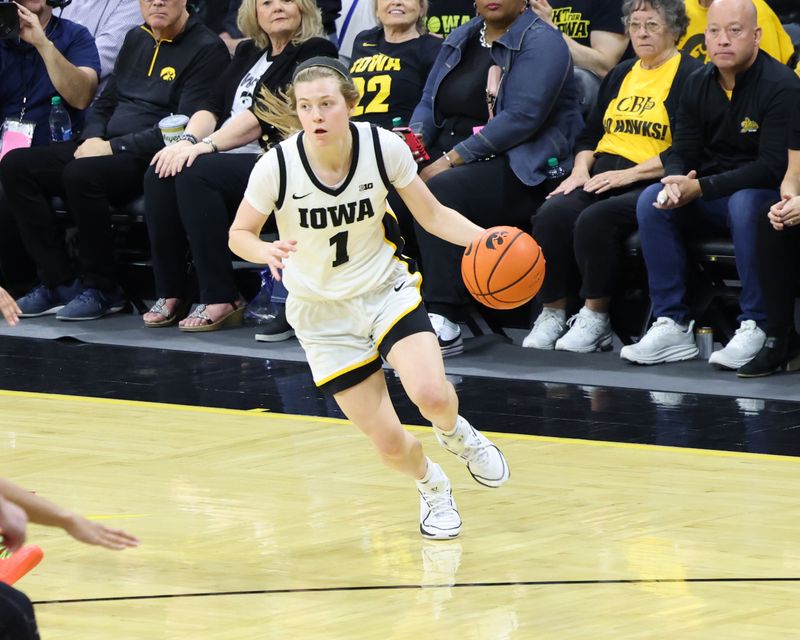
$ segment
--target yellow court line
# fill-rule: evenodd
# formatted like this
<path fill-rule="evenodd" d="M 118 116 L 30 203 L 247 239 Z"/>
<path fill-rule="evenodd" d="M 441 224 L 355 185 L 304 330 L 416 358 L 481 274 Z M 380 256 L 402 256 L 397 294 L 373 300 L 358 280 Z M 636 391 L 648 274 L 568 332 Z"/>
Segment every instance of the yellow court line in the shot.
<path fill-rule="evenodd" d="M 49 398 L 99 404 L 107 404 L 145 408 L 163 408 L 188 412 L 205 413 L 262 419 L 266 416 L 287 421 L 304 422 L 311 420 L 322 423 L 351 426 L 350 422 L 344 419 L 306 415 L 294 415 L 255 409 L 241 410 L 178 404 L 85 396 L 6 390 L 0 389 L 0 397 Z M 620 449 L 689 453 L 697 455 L 716 457 L 748 459 L 770 459 L 800 463 L 800 457 L 776 454 L 769 454 L 749 452 L 713 450 L 687 447 L 579 439 L 575 438 L 494 432 L 481 429 L 482 432 L 495 438 L 529 441 L 554 444 L 569 444 Z M 414 425 L 404 425 L 408 430 L 429 433 L 431 427 Z"/>

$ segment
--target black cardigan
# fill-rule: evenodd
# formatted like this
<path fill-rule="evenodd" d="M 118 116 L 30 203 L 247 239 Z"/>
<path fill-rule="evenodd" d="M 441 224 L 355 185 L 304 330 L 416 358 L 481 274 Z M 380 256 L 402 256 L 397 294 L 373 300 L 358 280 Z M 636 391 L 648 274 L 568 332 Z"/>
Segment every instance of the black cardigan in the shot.
<path fill-rule="evenodd" d="M 597 102 L 576 142 L 575 153 L 588 150 L 594 151 L 604 134 L 603 119 L 606 110 L 611 101 L 618 95 L 622 82 L 639 58 L 633 58 L 621 62 L 612 69 L 603 80 L 599 89 Z M 681 51 L 679 65 L 668 94 L 664 102 L 670 123 L 670 127 L 674 135 L 676 118 L 683 85 L 691 74 L 703 65 L 700 61 Z M 634 166 L 634 162 L 628 161 L 626 166 Z M 662 152 L 662 163 L 664 157 Z"/>
<path fill-rule="evenodd" d="M 253 104 L 256 105 L 261 88 L 265 87 L 274 94 L 277 90 L 285 89 L 290 83 L 295 69 L 299 63 L 316 56 L 338 58 L 338 51 L 336 47 L 330 40 L 320 37 L 313 37 L 297 45 L 289 44 L 279 55 L 274 58 L 272 63 L 255 87 Z M 277 130 L 269 124 L 260 120 L 262 132 L 260 143 L 265 147 L 273 145 L 281 139 Z"/>

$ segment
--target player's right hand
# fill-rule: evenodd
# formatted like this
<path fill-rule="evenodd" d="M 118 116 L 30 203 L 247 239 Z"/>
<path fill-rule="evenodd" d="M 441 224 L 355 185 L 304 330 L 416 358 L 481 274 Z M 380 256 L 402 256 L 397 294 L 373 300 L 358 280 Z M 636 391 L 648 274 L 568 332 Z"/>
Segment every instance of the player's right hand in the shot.
<path fill-rule="evenodd" d="M 297 240 L 277 240 L 273 242 L 264 243 L 265 247 L 265 258 L 264 263 L 267 264 L 274 279 L 280 281 L 281 279 L 280 271 L 285 267 L 283 260 L 289 257 L 290 253 L 296 251 Z"/>

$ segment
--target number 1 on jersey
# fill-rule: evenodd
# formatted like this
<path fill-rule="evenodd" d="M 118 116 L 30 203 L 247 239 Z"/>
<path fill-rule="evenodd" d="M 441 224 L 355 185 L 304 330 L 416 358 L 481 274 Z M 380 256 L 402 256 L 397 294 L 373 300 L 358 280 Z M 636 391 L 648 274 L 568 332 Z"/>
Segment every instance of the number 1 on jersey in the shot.
<path fill-rule="evenodd" d="M 336 267 L 341 265 L 349 261 L 349 256 L 347 252 L 348 231 L 342 231 L 331 237 L 329 243 L 331 246 L 335 246 L 335 258 L 331 266 Z"/>

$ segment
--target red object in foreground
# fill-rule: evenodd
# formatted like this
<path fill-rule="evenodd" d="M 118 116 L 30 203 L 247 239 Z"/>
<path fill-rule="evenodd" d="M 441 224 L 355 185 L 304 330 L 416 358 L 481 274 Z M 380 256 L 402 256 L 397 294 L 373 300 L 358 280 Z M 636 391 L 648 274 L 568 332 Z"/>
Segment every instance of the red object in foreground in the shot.
<path fill-rule="evenodd" d="M 44 556 L 43 551 L 38 545 L 25 545 L 11 555 L 0 560 L 0 582 L 4 583 L 8 585 L 12 585 L 38 565 Z"/>

